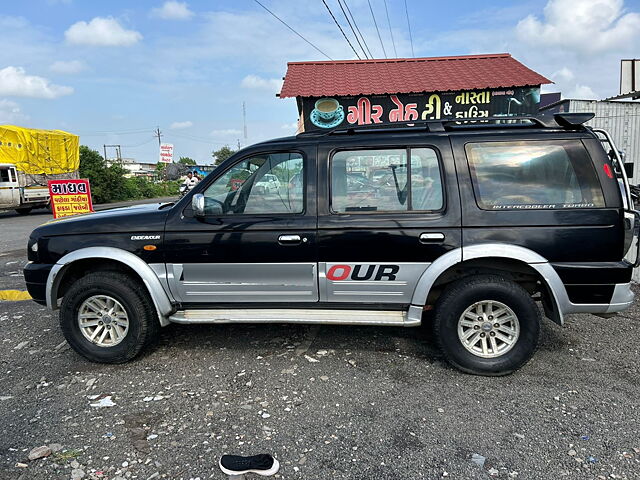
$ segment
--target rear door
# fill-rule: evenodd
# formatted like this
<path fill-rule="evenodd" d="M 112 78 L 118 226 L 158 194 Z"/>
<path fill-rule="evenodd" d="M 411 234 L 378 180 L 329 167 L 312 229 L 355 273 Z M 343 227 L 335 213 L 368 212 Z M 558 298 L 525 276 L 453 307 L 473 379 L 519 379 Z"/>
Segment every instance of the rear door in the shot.
<path fill-rule="evenodd" d="M 318 150 L 319 180 L 318 212 L 319 272 L 320 301 L 331 303 L 375 304 L 400 306 L 409 304 L 418 279 L 431 263 L 445 253 L 461 246 L 461 217 L 457 183 L 449 139 L 445 136 L 428 137 L 420 143 L 405 141 L 372 140 L 370 135 L 363 135 L 352 140 L 345 140 L 341 144 L 321 145 Z"/>
<path fill-rule="evenodd" d="M 501 242 L 529 248 L 552 262 L 599 262 L 620 260 L 623 255 L 623 228 L 620 196 L 610 161 L 595 139 L 579 133 L 547 133 L 543 134 L 452 136 L 452 144 L 456 155 L 463 209 L 464 245 Z"/>

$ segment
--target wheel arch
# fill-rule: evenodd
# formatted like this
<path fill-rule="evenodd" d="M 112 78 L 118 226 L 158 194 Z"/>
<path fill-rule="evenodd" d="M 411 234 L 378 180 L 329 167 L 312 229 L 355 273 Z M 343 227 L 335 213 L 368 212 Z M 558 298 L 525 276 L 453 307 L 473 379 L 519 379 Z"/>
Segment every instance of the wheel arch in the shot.
<path fill-rule="evenodd" d="M 68 274 L 72 271 L 72 267 L 83 261 L 105 260 L 110 264 L 116 264 L 124 271 L 134 275 L 140 280 L 147 290 L 156 309 L 160 322 L 163 326 L 168 324 L 168 317 L 174 310 L 169 294 L 163 287 L 158 277 L 148 264 L 133 253 L 114 247 L 87 247 L 69 253 L 57 261 L 49 274 L 46 285 L 46 297 L 47 307 L 55 311 L 58 307 L 58 292 Z"/>
<path fill-rule="evenodd" d="M 412 299 L 412 305 L 424 306 L 428 304 L 430 296 L 438 286 L 446 284 L 453 279 L 461 278 L 466 275 L 455 274 L 459 269 L 469 271 L 480 267 L 498 272 L 503 271 L 513 273 L 514 269 L 518 273 L 524 275 L 532 275 L 539 280 L 542 288 L 543 302 L 546 316 L 556 323 L 562 326 L 564 319 L 564 313 L 568 311 L 569 301 L 567 293 L 563 283 L 555 270 L 544 257 L 529 249 L 513 245 L 488 243 L 469 246 L 453 250 L 440 257 L 427 268 L 418 281 Z"/>

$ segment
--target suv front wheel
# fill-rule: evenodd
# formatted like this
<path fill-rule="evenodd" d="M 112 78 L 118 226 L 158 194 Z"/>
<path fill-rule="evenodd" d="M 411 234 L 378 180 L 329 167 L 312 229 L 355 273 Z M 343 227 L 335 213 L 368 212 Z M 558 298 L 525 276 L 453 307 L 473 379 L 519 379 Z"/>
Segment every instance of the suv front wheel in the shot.
<path fill-rule="evenodd" d="M 144 287 L 126 274 L 113 271 L 104 271 L 88 274 L 72 284 L 64 296 L 60 311 L 60 322 L 63 333 L 67 341 L 74 350 L 91 361 L 106 363 L 124 363 L 134 358 L 143 348 L 154 340 L 159 330 L 159 324 L 155 308 Z"/>
<path fill-rule="evenodd" d="M 438 342 L 447 361 L 464 372 L 481 375 L 506 375 L 520 368 L 531 358 L 537 347 L 541 320 L 540 312 L 530 294 L 516 283 L 496 275 L 482 275 L 462 279 L 448 287 L 439 298 L 436 306 L 435 329 Z"/>

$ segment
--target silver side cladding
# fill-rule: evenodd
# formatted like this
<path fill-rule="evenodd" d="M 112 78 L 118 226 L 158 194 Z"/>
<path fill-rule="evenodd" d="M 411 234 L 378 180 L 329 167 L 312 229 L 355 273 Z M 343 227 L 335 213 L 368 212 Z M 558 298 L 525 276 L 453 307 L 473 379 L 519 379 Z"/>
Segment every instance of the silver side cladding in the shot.
<path fill-rule="evenodd" d="M 172 292 L 180 301 L 192 303 L 249 302 L 286 302 L 290 301 L 309 302 L 318 300 L 318 289 L 316 277 L 316 263 L 213 263 L 209 264 L 200 263 L 196 264 L 167 264 L 167 281 Z"/>
<path fill-rule="evenodd" d="M 319 267 L 320 301 L 344 303 L 377 303 L 400 304 L 410 304 L 419 279 L 428 268 L 431 263 L 383 262 L 378 261 L 373 263 L 361 262 L 356 263 L 342 262 L 320 262 Z M 363 280 L 355 280 L 351 277 L 341 280 L 330 280 L 327 275 L 331 268 L 338 265 L 350 266 L 352 273 L 356 266 L 359 266 L 360 275 L 366 278 L 367 272 L 371 272 L 370 278 Z M 377 268 L 388 264 L 399 267 L 398 272 L 394 274 L 393 280 L 385 277 L 375 281 Z"/>

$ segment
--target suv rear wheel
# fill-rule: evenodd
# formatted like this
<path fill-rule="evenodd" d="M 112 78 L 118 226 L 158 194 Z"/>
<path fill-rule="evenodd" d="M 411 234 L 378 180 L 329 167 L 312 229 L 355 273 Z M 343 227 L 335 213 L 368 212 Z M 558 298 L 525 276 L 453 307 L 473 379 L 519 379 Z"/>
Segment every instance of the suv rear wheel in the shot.
<path fill-rule="evenodd" d="M 70 346 L 78 353 L 92 361 L 106 363 L 124 363 L 134 358 L 143 348 L 154 340 L 159 330 L 159 324 L 154 306 L 144 287 L 127 275 L 119 272 L 104 271 L 89 274 L 76 281 L 64 295 L 60 312 L 60 322 L 63 333 Z"/>
<path fill-rule="evenodd" d="M 519 285 L 500 276 L 484 275 L 466 278 L 454 283 L 443 292 L 436 305 L 435 330 L 438 342 L 447 360 L 453 365 L 464 372 L 481 375 L 506 375 L 520 368 L 531 358 L 537 347 L 541 320 L 540 312 L 530 295 Z"/>

